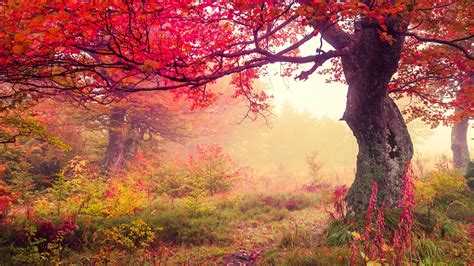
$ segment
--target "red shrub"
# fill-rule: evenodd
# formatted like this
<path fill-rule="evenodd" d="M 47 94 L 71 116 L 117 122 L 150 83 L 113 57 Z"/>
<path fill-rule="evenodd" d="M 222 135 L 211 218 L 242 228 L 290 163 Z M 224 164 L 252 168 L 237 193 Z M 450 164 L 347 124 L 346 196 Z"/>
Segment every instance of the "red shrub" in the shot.
<path fill-rule="evenodd" d="M 66 237 L 75 233 L 73 232 L 78 229 L 78 227 L 73 217 L 69 216 L 65 216 L 59 224 L 59 226 L 51 221 L 44 220 L 40 220 L 36 221 L 37 226 L 36 237 L 45 239 L 49 242 L 53 241 L 59 236 Z"/>
<path fill-rule="evenodd" d="M 285 207 L 286 209 L 290 211 L 297 210 L 301 209 L 303 206 L 303 201 L 299 200 L 290 200 L 286 202 Z"/>
<path fill-rule="evenodd" d="M 348 191 L 348 188 L 344 185 L 336 188 L 333 193 L 333 202 L 334 212 L 333 212 L 326 210 L 333 219 L 342 221 L 347 224 L 347 219 L 346 215 L 347 211 L 347 205 L 346 207 L 345 197 Z"/>

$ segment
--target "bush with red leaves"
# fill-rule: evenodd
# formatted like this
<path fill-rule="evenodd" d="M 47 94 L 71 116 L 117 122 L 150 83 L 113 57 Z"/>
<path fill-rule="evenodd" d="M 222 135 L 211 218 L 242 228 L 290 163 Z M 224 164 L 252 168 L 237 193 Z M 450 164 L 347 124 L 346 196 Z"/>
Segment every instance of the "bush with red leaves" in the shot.
<path fill-rule="evenodd" d="M 346 224 L 348 222 L 347 217 L 347 206 L 345 200 L 346 195 L 348 191 L 348 187 L 344 185 L 342 186 L 337 187 L 334 191 L 332 196 L 334 212 L 333 212 L 326 210 L 333 219 L 336 220 L 342 221 Z"/>
<path fill-rule="evenodd" d="M 34 222 L 37 224 L 37 229 L 35 234 L 35 238 L 40 239 L 45 239 L 47 243 L 53 242 L 57 239 L 61 238 L 63 244 L 71 248 L 75 248 L 77 243 L 76 244 L 77 236 L 75 236 L 75 232 L 79 227 L 76 223 L 74 217 L 69 216 L 65 216 L 59 224 L 53 223 L 52 221 L 44 220 L 38 220 Z"/>

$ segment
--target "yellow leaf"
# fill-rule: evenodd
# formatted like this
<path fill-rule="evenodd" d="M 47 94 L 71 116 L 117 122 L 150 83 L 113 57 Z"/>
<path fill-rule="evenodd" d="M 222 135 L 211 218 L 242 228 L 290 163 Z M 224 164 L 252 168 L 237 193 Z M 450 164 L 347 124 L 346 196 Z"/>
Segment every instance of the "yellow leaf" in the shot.
<path fill-rule="evenodd" d="M 364 261 L 368 261 L 369 259 L 364 252 L 360 251 L 360 254 Z"/>
<path fill-rule="evenodd" d="M 361 239 L 361 235 L 358 233 L 354 231 L 352 232 L 351 233 L 352 237 L 353 235 L 354 240 L 360 240 Z"/>
<path fill-rule="evenodd" d="M 378 262 L 374 261 L 368 261 L 366 265 L 369 266 L 381 266 L 382 264 Z"/>

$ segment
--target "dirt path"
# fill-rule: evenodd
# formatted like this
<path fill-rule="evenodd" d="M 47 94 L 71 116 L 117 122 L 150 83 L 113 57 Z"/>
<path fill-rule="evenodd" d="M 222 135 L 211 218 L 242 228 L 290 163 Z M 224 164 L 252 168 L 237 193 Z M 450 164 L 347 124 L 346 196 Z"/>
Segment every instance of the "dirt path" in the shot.
<path fill-rule="evenodd" d="M 281 238 L 286 234 L 293 233 L 297 234 L 301 228 L 307 228 L 313 233 L 318 234 L 322 233 L 328 215 L 321 209 L 317 209 L 310 207 L 301 210 L 290 212 L 289 216 L 279 221 L 273 221 L 264 223 L 248 222 L 241 223 L 237 226 L 237 230 L 233 238 L 233 242 L 232 247 L 239 251 L 223 256 L 222 265 L 255 265 L 259 257 L 269 248 L 280 245 Z"/>

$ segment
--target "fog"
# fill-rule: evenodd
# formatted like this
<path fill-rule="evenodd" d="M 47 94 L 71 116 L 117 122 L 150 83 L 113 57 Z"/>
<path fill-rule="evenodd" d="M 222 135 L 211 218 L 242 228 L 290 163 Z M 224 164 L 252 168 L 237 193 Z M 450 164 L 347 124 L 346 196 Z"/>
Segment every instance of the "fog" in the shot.
<path fill-rule="evenodd" d="M 266 90 L 272 97 L 270 110 L 254 120 L 249 118 L 243 119 L 247 110 L 244 102 L 235 99 L 229 104 L 229 99 L 225 97 L 207 109 L 199 112 L 208 112 L 209 123 L 203 134 L 184 143 L 171 145 L 177 154 L 186 154 L 183 150 L 190 151 L 196 144 L 217 143 L 238 163 L 251 169 L 254 180 L 260 176 L 271 176 L 273 181 L 279 177 L 293 186 L 304 183 L 311 179 L 306 158 L 313 152 L 317 153 L 317 161 L 322 165 L 320 173 L 325 182 L 350 185 L 354 177 L 356 160 L 358 150 L 356 141 L 346 123 L 340 120 L 344 112 L 347 88 L 345 84 L 326 83 L 324 76 L 314 75 L 306 81 L 296 81 L 275 75 L 267 78 L 256 85 L 257 89 Z M 432 167 L 439 161 L 451 157 L 450 144 L 450 128 L 445 126 L 431 128 L 418 119 L 407 124 L 414 144 L 415 152 L 414 159 L 422 161 L 425 166 Z M 218 83 L 216 87 L 222 90 L 230 90 L 225 80 Z M 470 147 L 473 147 L 473 130 L 469 130 Z"/>

